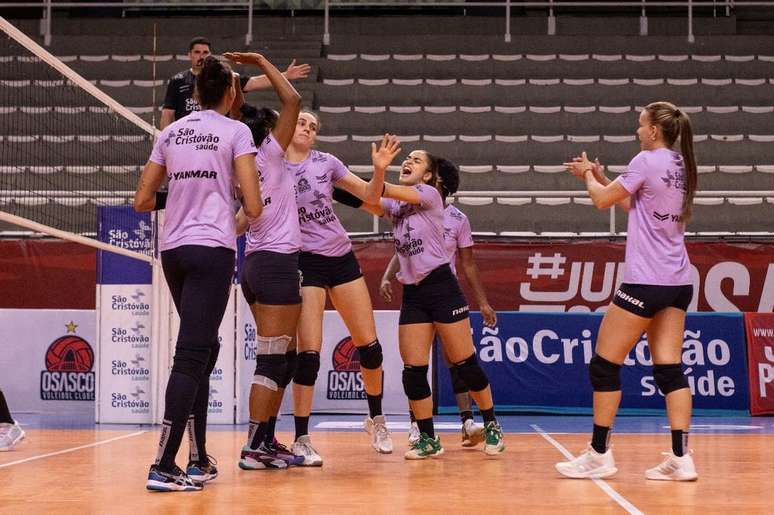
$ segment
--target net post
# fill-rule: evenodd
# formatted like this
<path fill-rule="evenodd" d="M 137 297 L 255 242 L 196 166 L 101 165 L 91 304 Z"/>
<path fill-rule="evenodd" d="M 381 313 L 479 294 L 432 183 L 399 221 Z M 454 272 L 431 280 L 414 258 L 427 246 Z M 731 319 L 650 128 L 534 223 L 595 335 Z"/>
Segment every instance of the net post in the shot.
<path fill-rule="evenodd" d="M 245 36 L 245 45 L 250 45 L 253 41 L 253 17 L 254 11 L 253 0 L 248 0 L 248 16 L 247 33 Z"/>
<path fill-rule="evenodd" d="M 52 0 L 46 0 L 46 7 L 44 42 L 44 46 L 50 46 L 51 42 L 51 36 L 52 14 Z"/>
<path fill-rule="evenodd" d="M 511 42 L 511 33 L 510 29 L 511 23 L 511 0 L 506 0 L 506 13 L 505 11 L 506 19 L 506 23 L 504 40 L 507 44 Z"/>
<path fill-rule="evenodd" d="M 324 5 L 324 28 L 323 41 L 323 45 L 326 46 L 330 45 L 330 36 L 329 27 L 330 9 L 329 0 L 325 0 Z"/>

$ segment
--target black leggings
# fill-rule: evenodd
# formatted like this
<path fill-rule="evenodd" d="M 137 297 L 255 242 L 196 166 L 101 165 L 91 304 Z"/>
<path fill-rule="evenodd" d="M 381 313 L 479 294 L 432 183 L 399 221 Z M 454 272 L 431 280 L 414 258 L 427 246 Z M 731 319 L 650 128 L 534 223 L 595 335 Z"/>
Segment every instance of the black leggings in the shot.
<path fill-rule="evenodd" d="M 180 319 L 180 324 L 172 370 L 166 390 L 164 424 L 169 426 L 167 432 L 163 431 L 157 460 L 165 469 L 171 467 L 180 445 L 188 417 L 193 415 L 195 427 L 195 447 L 192 451 L 192 459 L 203 459 L 207 456 L 204 448 L 209 384 L 209 377 L 215 365 L 219 351 L 218 332 L 227 304 L 235 263 L 235 252 L 229 248 L 187 245 L 163 252 L 161 256 L 163 271 Z"/>
<path fill-rule="evenodd" d="M 209 355 L 218 344 L 217 334 L 227 305 L 235 264 L 235 254 L 233 250 L 222 247 L 209 247 L 194 245 L 185 245 L 161 253 L 163 271 L 180 320 L 180 326 L 177 340 L 175 360 L 181 359 L 202 365 L 208 365 Z M 184 365 L 178 370 L 183 373 L 189 372 L 189 367 Z"/>

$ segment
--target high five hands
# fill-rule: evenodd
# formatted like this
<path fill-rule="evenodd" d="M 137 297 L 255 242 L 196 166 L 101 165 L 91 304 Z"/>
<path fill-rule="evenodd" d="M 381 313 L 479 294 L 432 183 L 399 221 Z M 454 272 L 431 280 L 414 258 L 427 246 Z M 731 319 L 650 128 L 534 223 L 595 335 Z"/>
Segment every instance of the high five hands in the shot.
<path fill-rule="evenodd" d="M 401 151 L 400 142 L 397 136 L 390 134 L 385 134 L 378 148 L 375 142 L 371 144 L 371 156 L 373 165 L 376 170 L 383 171 L 391 164 L 394 159 Z"/>

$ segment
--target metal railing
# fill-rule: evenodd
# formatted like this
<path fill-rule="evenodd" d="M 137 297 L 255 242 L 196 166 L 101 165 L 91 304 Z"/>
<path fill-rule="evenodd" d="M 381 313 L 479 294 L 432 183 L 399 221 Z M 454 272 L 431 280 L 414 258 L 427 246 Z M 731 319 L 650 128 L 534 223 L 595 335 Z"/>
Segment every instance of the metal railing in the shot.
<path fill-rule="evenodd" d="M 511 42 L 511 9 L 515 6 L 519 8 L 542 8 L 548 10 L 546 35 L 556 35 L 556 10 L 563 8 L 616 8 L 627 7 L 640 8 L 640 35 L 648 35 L 647 8 L 664 8 L 685 9 L 687 16 L 687 40 L 691 43 L 696 42 L 693 30 L 694 21 L 693 17 L 695 8 L 724 8 L 726 16 L 729 16 L 732 10 L 748 7 L 774 7 L 774 1 L 745 1 L 725 0 L 715 1 L 711 0 L 695 1 L 691 0 L 675 1 L 625 1 L 612 4 L 608 2 L 582 1 L 557 2 L 553 0 L 533 1 L 516 1 L 506 0 L 498 2 L 468 2 L 464 0 L 456 2 L 436 2 L 419 0 L 409 3 L 391 0 L 358 1 L 352 0 L 325 0 L 323 45 L 330 45 L 330 10 L 335 8 L 384 7 L 398 8 L 403 7 L 411 8 L 456 7 L 474 8 L 481 7 L 500 7 L 504 9 L 505 26 L 504 41 Z"/>
<path fill-rule="evenodd" d="M 150 2 L 139 0 L 97 2 L 54 2 L 50 0 L 42 0 L 38 2 L 10 2 L 0 4 L 0 11 L 5 8 L 42 8 L 41 27 L 41 34 L 44 39 L 45 46 L 50 46 L 51 42 L 52 16 L 52 9 L 77 8 L 89 8 L 104 7 L 120 9 L 138 9 L 153 10 L 161 8 L 182 8 L 189 7 L 205 9 L 243 9 L 247 11 L 247 27 L 245 37 L 245 44 L 250 45 L 253 40 L 253 22 L 254 4 L 253 0 L 235 0 L 230 2 L 226 1 L 221 2 L 204 0 L 198 2 L 194 1 L 166 2 Z"/>
<path fill-rule="evenodd" d="M 695 40 L 693 29 L 694 23 L 694 9 L 703 8 L 722 9 L 728 17 L 732 11 L 750 7 L 774 7 L 774 0 L 757 1 L 753 0 L 738 1 L 734 0 L 707 0 L 657 1 L 633 0 L 613 3 L 594 1 L 576 1 L 558 2 L 553 0 L 531 1 L 516 1 L 508 0 L 481 2 L 474 2 L 466 0 L 437 2 L 421 0 L 417 0 L 410 3 L 398 0 L 376 0 L 372 1 L 342 0 L 321 0 L 324 13 L 324 23 L 323 44 L 329 45 L 331 38 L 330 26 L 331 10 L 337 8 L 364 9 L 376 7 L 405 8 L 412 8 L 460 7 L 464 8 L 501 7 L 504 11 L 505 32 L 504 42 L 511 42 L 511 11 L 512 7 L 545 9 L 547 13 L 546 34 L 556 35 L 556 16 L 557 10 L 568 8 L 604 9 L 628 7 L 640 9 L 640 35 L 648 35 L 647 8 L 666 8 L 685 11 L 687 16 L 687 38 L 692 44 Z M 112 1 L 88 3 L 84 2 L 55 2 L 51 0 L 41 0 L 36 2 L 28 1 L 10 2 L 0 4 L 0 11 L 5 8 L 40 8 L 42 12 L 41 34 L 47 47 L 51 41 L 52 9 L 85 7 L 86 8 L 105 7 L 120 9 L 152 10 L 162 8 L 242 9 L 247 12 L 245 43 L 249 45 L 253 40 L 253 28 L 254 0 L 211 1 L 167 1 L 151 2 L 140 0 Z"/>

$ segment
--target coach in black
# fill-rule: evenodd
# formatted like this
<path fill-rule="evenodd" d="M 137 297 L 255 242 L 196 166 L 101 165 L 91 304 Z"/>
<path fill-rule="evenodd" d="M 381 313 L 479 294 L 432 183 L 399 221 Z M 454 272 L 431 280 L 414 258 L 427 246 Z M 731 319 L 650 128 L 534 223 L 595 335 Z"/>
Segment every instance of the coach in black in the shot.
<path fill-rule="evenodd" d="M 163 106 L 160 124 L 161 130 L 173 122 L 187 115 L 191 112 L 200 110 L 199 105 L 193 96 L 195 78 L 200 73 L 204 59 L 211 54 L 211 44 L 209 40 L 203 37 L 195 37 L 190 41 L 188 55 L 192 65 L 189 69 L 175 75 L 169 82 Z M 271 84 L 265 75 L 250 77 L 240 77 L 240 84 L 243 92 L 249 92 L 254 90 L 271 88 Z M 311 67 L 307 64 L 296 65 L 294 59 L 283 74 L 289 80 L 303 79 L 308 77 Z"/>

